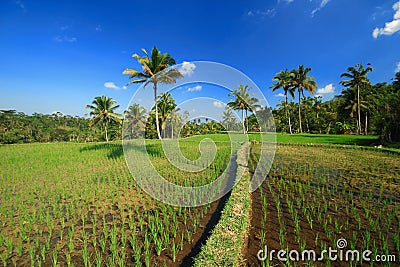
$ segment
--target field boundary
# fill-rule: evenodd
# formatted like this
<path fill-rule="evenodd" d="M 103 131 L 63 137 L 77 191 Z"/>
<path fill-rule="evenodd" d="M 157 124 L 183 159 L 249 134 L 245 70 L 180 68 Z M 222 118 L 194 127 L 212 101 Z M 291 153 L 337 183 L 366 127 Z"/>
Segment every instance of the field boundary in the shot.
<path fill-rule="evenodd" d="M 352 149 L 365 150 L 379 152 L 400 155 L 400 149 L 398 152 L 396 149 L 392 149 L 388 147 L 384 147 L 380 148 L 374 147 L 355 145 L 336 144 L 318 143 L 305 143 L 285 142 L 276 142 L 277 145 L 285 146 L 289 146 L 310 147 L 314 147 L 335 148 Z"/>
<path fill-rule="evenodd" d="M 249 143 L 245 143 L 238 151 L 237 163 L 238 167 L 236 175 L 236 180 L 241 179 L 232 190 L 231 195 L 222 213 L 220 220 L 213 230 L 209 238 L 199 254 L 195 259 L 194 266 L 238 266 L 243 259 L 242 250 L 244 242 L 247 237 L 247 233 L 250 216 L 251 206 L 251 194 L 249 193 L 250 175 L 247 166 L 247 152 L 249 148 Z M 243 173 L 243 176 L 239 175 Z"/>

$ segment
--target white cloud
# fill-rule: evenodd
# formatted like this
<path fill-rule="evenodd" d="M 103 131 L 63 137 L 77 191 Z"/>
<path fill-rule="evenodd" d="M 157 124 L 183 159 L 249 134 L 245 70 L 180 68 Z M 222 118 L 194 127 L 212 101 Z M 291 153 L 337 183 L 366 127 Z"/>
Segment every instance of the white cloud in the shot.
<path fill-rule="evenodd" d="M 312 12 L 311 15 L 314 16 L 315 14 L 316 13 L 326 6 L 330 1 L 331 0 L 322 0 L 319 6 L 320 7 L 315 8 Z"/>
<path fill-rule="evenodd" d="M 17 5 L 25 12 L 26 12 L 26 7 L 22 1 L 18 0 L 16 0 L 15 3 Z"/>
<path fill-rule="evenodd" d="M 321 94 L 318 94 L 314 95 L 314 98 L 323 97 L 323 95 Z"/>
<path fill-rule="evenodd" d="M 273 17 L 276 15 L 276 9 L 274 8 L 270 9 L 264 10 L 258 10 L 250 11 L 246 14 L 249 16 L 257 16 L 255 15 L 263 17 L 267 16 L 272 18 Z"/>
<path fill-rule="evenodd" d="M 274 96 L 278 97 L 282 97 L 286 96 L 282 93 L 278 93 L 280 94 L 277 94 Z"/>
<path fill-rule="evenodd" d="M 394 16 L 392 21 L 388 22 L 385 23 L 385 27 L 383 28 L 375 28 L 373 31 L 372 35 L 375 40 L 378 36 L 383 35 L 391 35 L 399 31 L 400 31 L 400 1 L 398 1 L 392 7 L 395 12 Z"/>
<path fill-rule="evenodd" d="M 194 63 L 184 61 L 181 65 L 181 68 L 179 70 L 182 75 L 185 76 L 185 75 L 190 76 L 192 75 L 196 67 Z"/>
<path fill-rule="evenodd" d="M 397 62 L 396 69 L 395 68 L 395 73 L 400 72 L 400 62 Z"/>
<path fill-rule="evenodd" d="M 320 88 L 318 89 L 317 92 L 319 95 L 322 94 L 326 94 L 333 93 L 335 89 L 333 85 L 334 84 L 329 84 L 325 86 L 326 87 Z"/>
<path fill-rule="evenodd" d="M 223 108 L 225 106 L 222 102 L 218 101 L 213 101 L 213 106 L 220 108 Z"/>
<path fill-rule="evenodd" d="M 187 92 L 191 92 L 200 91 L 202 90 L 202 86 L 198 85 L 197 86 L 188 88 L 187 91 Z"/>
<path fill-rule="evenodd" d="M 109 89 L 118 90 L 122 89 L 124 90 L 128 87 L 126 86 L 122 86 L 122 88 L 118 86 L 113 82 L 105 82 L 104 85 L 104 87 Z"/>
<path fill-rule="evenodd" d="M 97 25 L 95 29 L 96 31 L 101 32 L 102 30 L 102 29 L 101 25 Z"/>
<path fill-rule="evenodd" d="M 70 43 L 77 42 L 77 38 L 75 37 L 63 36 L 57 35 L 59 36 L 54 37 L 54 41 L 61 43 L 62 42 L 68 42 Z"/>

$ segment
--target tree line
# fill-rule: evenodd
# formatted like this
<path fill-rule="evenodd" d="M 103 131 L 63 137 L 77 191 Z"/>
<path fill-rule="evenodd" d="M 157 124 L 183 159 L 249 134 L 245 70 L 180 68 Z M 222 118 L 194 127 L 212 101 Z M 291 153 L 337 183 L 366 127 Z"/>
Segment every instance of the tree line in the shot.
<path fill-rule="evenodd" d="M 246 132 L 251 131 L 264 131 L 273 130 L 274 123 L 277 131 L 291 133 L 362 134 L 379 134 L 384 142 L 400 141 L 400 72 L 396 73 L 390 84 L 386 83 L 371 84 L 366 74 L 373 70 L 369 63 L 366 68 L 361 63 L 350 67 L 339 77 L 343 78 L 340 83 L 344 88 L 341 94 L 329 101 L 323 102 L 321 97 L 306 97 L 304 92 L 308 92 L 312 95 L 316 94 L 317 84 L 313 76 L 309 75 L 311 68 L 300 65 L 297 69 L 280 71 L 272 78 L 271 91 L 283 90 L 285 98 L 273 109 L 259 105 L 259 99 L 252 97 L 251 88 L 246 85 L 240 85 L 229 94 L 231 98 L 220 122 L 198 119 L 187 122 L 188 112 L 179 113 L 173 96 L 169 93 L 158 94 L 158 85 L 162 83 L 174 83 L 183 76 L 177 69 L 169 68 L 177 63 L 168 53 L 161 53 L 155 46 L 149 55 L 146 50 L 142 48 L 143 56 L 136 54 L 131 56 L 139 62 L 142 70 L 126 69 L 122 73 L 129 75 L 130 83 L 152 84 L 154 107 L 149 111 L 137 104 L 133 104 L 121 115 L 115 111 L 120 107 L 114 99 L 104 96 L 95 97 L 91 104 L 87 105 L 89 119 L 69 116 L 57 113 L 51 115 L 35 114 L 29 116 L 14 110 L 0 110 L 0 143 L 71 141 L 81 142 L 94 141 L 106 141 L 124 138 L 173 138 L 179 136 L 184 137 L 197 134 L 220 133 L 227 129 Z M 234 110 L 241 114 L 241 120 L 237 121 Z M 127 129 L 122 137 L 122 125 Z"/>
<path fill-rule="evenodd" d="M 344 88 L 340 95 L 336 95 L 332 100 L 322 102 L 322 97 L 305 97 L 302 88 L 314 95 L 316 87 L 313 77 L 306 74 L 312 69 L 299 66 L 298 70 L 278 72 L 273 79 L 274 83 L 271 87 L 273 91 L 282 89 L 286 98 L 273 111 L 278 131 L 293 133 L 295 130 L 298 134 L 303 132 L 302 119 L 306 124 L 306 132 L 312 133 L 359 134 L 375 134 L 380 136 L 382 140 L 387 142 L 400 141 L 400 72 L 396 73 L 390 84 L 385 82 L 373 85 L 366 75 L 373 70 L 369 63 L 366 68 L 361 64 L 356 64 L 340 75 L 342 79 L 340 83 Z M 298 95 L 298 101 L 294 101 L 296 91 Z M 303 81 L 303 88 L 298 86 Z M 302 77 L 299 82 L 297 77 Z"/>

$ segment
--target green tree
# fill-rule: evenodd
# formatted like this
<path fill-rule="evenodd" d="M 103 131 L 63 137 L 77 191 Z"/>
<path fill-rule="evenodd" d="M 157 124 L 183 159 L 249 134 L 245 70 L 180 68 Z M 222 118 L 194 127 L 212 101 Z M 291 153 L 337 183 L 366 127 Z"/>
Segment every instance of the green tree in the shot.
<path fill-rule="evenodd" d="M 315 90 L 317 86 L 317 84 L 315 81 L 314 77 L 307 74 L 311 71 L 311 68 L 306 68 L 302 65 L 301 65 L 296 69 L 291 71 L 292 74 L 291 77 L 292 78 L 291 83 L 292 86 L 297 89 L 298 94 L 299 106 L 298 104 L 299 120 L 299 130 L 301 134 L 302 132 L 301 107 L 301 95 L 305 96 L 304 95 L 304 89 L 310 93 L 315 95 Z"/>
<path fill-rule="evenodd" d="M 105 133 L 105 137 L 107 142 L 109 141 L 107 129 L 108 125 L 112 122 L 116 122 L 121 123 L 121 114 L 116 113 L 115 111 L 119 106 L 115 100 L 110 97 L 103 96 L 95 97 L 91 105 L 87 105 L 86 108 L 91 110 L 89 115 L 93 117 L 89 122 L 89 127 L 91 127 L 102 121 L 103 127 Z"/>
<path fill-rule="evenodd" d="M 237 123 L 233 110 L 227 106 L 224 112 L 223 111 L 223 115 L 221 123 L 225 128 L 226 131 L 231 131 L 236 128 Z"/>
<path fill-rule="evenodd" d="M 361 64 L 357 64 L 348 68 L 346 73 L 342 73 L 340 77 L 346 79 L 340 82 L 344 86 L 356 90 L 357 110 L 357 133 L 360 134 L 362 133 L 361 118 L 361 104 L 360 91 L 363 86 L 369 86 L 370 82 L 366 75 L 373 70 L 370 66 L 370 64 L 367 64 L 368 67 L 366 68 Z"/>
<path fill-rule="evenodd" d="M 159 124 L 163 133 L 163 137 L 166 137 L 166 133 L 167 119 L 175 109 L 177 105 L 176 105 L 175 101 L 170 93 L 162 93 L 159 98 L 156 105 L 159 112 Z"/>
<path fill-rule="evenodd" d="M 123 74 L 129 74 L 131 81 L 127 84 L 138 83 L 144 83 L 145 87 L 149 83 L 153 83 L 154 96 L 154 100 L 156 121 L 156 129 L 158 138 L 161 139 L 160 129 L 158 115 L 158 108 L 156 104 L 158 99 L 157 90 L 157 83 L 163 83 L 168 84 L 175 83 L 178 78 L 182 77 L 182 74 L 178 70 L 172 69 L 167 69 L 172 65 L 176 64 L 175 59 L 171 57 L 169 53 L 162 53 L 154 46 L 152 50 L 150 57 L 146 50 L 142 49 L 144 56 L 140 56 L 137 54 L 133 54 L 132 57 L 138 60 L 142 67 L 142 71 L 133 70 L 128 68 L 123 71 Z"/>
<path fill-rule="evenodd" d="M 124 126 L 128 131 L 129 129 L 129 136 L 124 136 L 125 139 L 125 137 L 138 138 L 145 129 L 146 123 L 146 113 L 147 113 L 146 109 L 138 104 L 134 104 L 134 105 L 129 106 L 127 110 L 124 112 L 125 116 L 124 121 Z"/>
<path fill-rule="evenodd" d="M 239 85 L 238 90 L 234 90 L 228 95 L 230 96 L 234 96 L 235 98 L 230 101 L 227 105 L 227 106 L 232 108 L 235 110 L 241 110 L 242 112 L 242 121 L 243 131 L 245 134 L 248 130 L 248 126 L 247 113 L 249 111 L 253 111 L 260 106 L 256 104 L 260 101 L 256 97 L 251 97 L 250 92 L 250 87 L 246 85 L 245 86 L 241 85 Z M 247 127 L 245 123 L 245 122 L 247 122 Z M 246 117 L 245 115 L 246 112 Z"/>
<path fill-rule="evenodd" d="M 278 72 L 272 80 L 277 83 L 271 85 L 270 88 L 272 88 L 273 92 L 281 88 L 284 90 L 285 99 L 285 103 L 284 106 L 289 128 L 290 134 L 292 134 L 292 129 L 291 120 L 288 108 L 288 92 L 291 96 L 293 100 L 294 96 L 295 89 L 291 84 L 293 73 L 287 70 Z"/>

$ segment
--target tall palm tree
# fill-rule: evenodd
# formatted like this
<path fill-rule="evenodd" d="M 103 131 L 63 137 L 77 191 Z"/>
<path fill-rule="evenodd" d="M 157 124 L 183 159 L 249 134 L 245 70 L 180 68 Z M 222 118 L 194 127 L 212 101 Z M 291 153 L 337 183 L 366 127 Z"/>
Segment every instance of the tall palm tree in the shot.
<path fill-rule="evenodd" d="M 324 106 L 322 104 L 322 97 L 320 96 L 313 98 L 313 108 L 316 116 L 316 120 L 319 133 L 321 134 L 322 132 L 320 120 L 320 113 L 323 112 L 324 112 Z"/>
<path fill-rule="evenodd" d="M 309 76 L 308 74 L 311 70 L 311 68 L 306 68 L 302 65 L 301 65 L 296 69 L 291 71 L 292 74 L 291 79 L 292 77 L 291 84 L 292 86 L 297 89 L 298 93 L 299 105 L 298 107 L 299 111 L 299 130 L 301 134 L 302 132 L 301 110 L 301 95 L 305 96 L 304 95 L 304 89 L 310 93 L 315 95 L 315 90 L 317 86 L 317 84 L 313 76 Z"/>
<path fill-rule="evenodd" d="M 89 127 L 95 126 L 98 122 L 102 121 L 106 139 L 107 143 L 109 141 L 108 136 L 107 130 L 108 124 L 112 122 L 116 122 L 121 123 L 121 114 L 116 113 L 115 111 L 119 106 L 115 100 L 110 97 L 103 96 L 95 97 L 91 105 L 87 105 L 86 108 L 92 111 L 88 114 L 93 117 L 89 122 Z"/>
<path fill-rule="evenodd" d="M 284 90 L 285 100 L 285 107 L 286 117 L 288 118 L 288 122 L 290 134 L 292 134 L 291 118 L 288 109 L 288 92 L 291 96 L 293 100 L 294 97 L 295 89 L 291 84 L 293 73 L 287 70 L 278 72 L 272 80 L 276 82 L 276 83 L 271 85 L 270 88 L 272 88 L 273 92 L 281 88 Z"/>
<path fill-rule="evenodd" d="M 241 85 L 239 85 L 237 90 L 233 90 L 229 95 L 229 96 L 233 96 L 236 98 L 231 100 L 227 105 L 227 106 L 232 108 L 235 110 L 241 110 L 242 112 L 242 119 L 243 133 L 246 133 L 248 130 L 247 111 L 252 111 L 259 107 L 256 103 L 260 102 L 257 98 L 253 97 L 250 96 L 250 87 L 246 85 L 245 86 Z M 247 128 L 245 123 L 247 120 Z M 246 112 L 246 117 L 245 115 Z"/>
<path fill-rule="evenodd" d="M 161 125 L 161 129 L 163 132 L 163 136 L 165 137 L 166 136 L 165 132 L 167 123 L 167 119 L 170 114 L 174 111 L 177 105 L 176 105 L 175 101 L 170 93 L 162 93 L 159 98 L 157 102 L 156 108 L 158 109 L 159 113 L 159 125 Z"/>
<path fill-rule="evenodd" d="M 370 85 L 370 82 L 366 75 L 373 70 L 370 66 L 369 62 L 366 69 L 362 64 L 357 64 L 348 68 L 346 73 L 342 73 L 340 77 L 343 78 L 347 78 L 339 83 L 346 87 L 348 87 L 356 90 L 357 94 L 357 117 L 358 115 L 357 124 L 357 133 L 360 134 L 362 133 L 361 118 L 361 108 L 360 93 L 360 89 L 364 86 Z"/>
<path fill-rule="evenodd" d="M 140 56 L 136 54 L 133 54 L 132 57 L 138 60 L 138 61 L 142 66 L 142 71 L 139 71 L 131 69 L 125 69 L 122 74 L 129 74 L 131 81 L 127 84 L 138 83 L 144 83 L 145 87 L 149 82 L 153 84 L 154 95 L 154 99 L 156 122 L 156 127 L 158 138 L 161 139 L 160 129 L 158 115 L 158 108 L 156 104 L 158 96 L 157 93 L 157 83 L 164 83 L 168 84 L 175 83 L 177 78 L 183 77 L 181 73 L 177 70 L 173 69 L 167 69 L 172 65 L 176 64 L 175 60 L 167 53 L 162 53 L 154 46 L 152 50 L 150 57 L 146 50 L 142 49 L 144 56 Z"/>
<path fill-rule="evenodd" d="M 124 126 L 130 129 L 130 134 L 133 138 L 137 137 L 142 133 L 145 128 L 146 124 L 146 109 L 138 104 L 134 104 L 134 105 L 129 106 L 127 110 L 124 112 L 125 116 Z"/>
<path fill-rule="evenodd" d="M 226 131 L 228 131 L 234 129 L 236 125 L 236 119 L 233 112 L 231 108 L 226 107 L 226 109 L 223 113 L 222 122 L 220 123 L 224 126 L 225 126 Z"/>
<path fill-rule="evenodd" d="M 343 91 L 341 97 L 343 100 L 343 106 L 345 110 L 349 110 L 350 112 L 349 114 L 352 119 L 354 116 L 354 114 L 358 113 L 358 106 L 361 106 L 359 107 L 365 109 L 367 108 L 366 101 L 360 100 L 360 102 L 358 102 L 357 96 L 357 92 L 351 89 L 345 90 Z M 357 120 L 357 130 L 359 126 L 358 121 Z"/>

